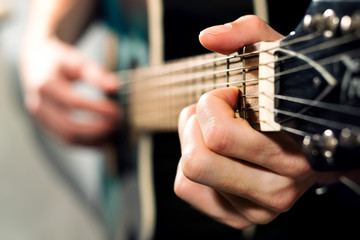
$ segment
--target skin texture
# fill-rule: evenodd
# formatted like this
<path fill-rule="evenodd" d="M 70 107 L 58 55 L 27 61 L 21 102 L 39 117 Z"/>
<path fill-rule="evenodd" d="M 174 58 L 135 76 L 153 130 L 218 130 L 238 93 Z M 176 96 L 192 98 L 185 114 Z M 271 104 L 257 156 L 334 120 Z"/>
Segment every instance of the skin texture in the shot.
<path fill-rule="evenodd" d="M 114 75 L 101 66 L 80 53 L 72 44 L 91 19 L 96 0 L 56 0 L 52 1 L 42 0 L 34 0 L 31 5 L 30 14 L 27 27 L 23 38 L 20 59 L 20 70 L 26 107 L 33 117 L 44 127 L 65 142 L 73 144 L 92 145 L 101 143 L 117 126 L 122 114 L 116 103 L 105 98 L 97 100 L 87 98 L 76 91 L 73 86 L 75 81 L 83 81 L 100 90 L 105 95 L 117 92 L 120 87 L 120 80 Z M 73 119 L 74 111 L 84 111 L 93 117 L 87 121 L 80 121 Z"/>
<path fill-rule="evenodd" d="M 253 130 L 246 120 L 235 118 L 239 91 L 235 88 L 213 90 L 203 95 L 197 104 L 185 108 L 180 115 L 178 128 L 182 151 L 174 186 L 175 193 L 200 211 L 225 224 L 240 229 L 256 224 L 265 224 L 273 220 L 281 213 L 289 210 L 305 191 L 317 182 L 326 183 L 336 182 L 341 174 L 359 178 L 359 170 L 351 173 L 317 173 L 312 170 L 297 143 L 284 133 L 263 133 Z M 224 54 L 228 54 L 234 52 L 243 46 L 261 41 L 274 41 L 283 37 L 272 29 L 264 22 L 256 16 L 244 16 L 231 23 L 208 28 L 201 32 L 199 38 L 201 43 L 210 50 Z"/>

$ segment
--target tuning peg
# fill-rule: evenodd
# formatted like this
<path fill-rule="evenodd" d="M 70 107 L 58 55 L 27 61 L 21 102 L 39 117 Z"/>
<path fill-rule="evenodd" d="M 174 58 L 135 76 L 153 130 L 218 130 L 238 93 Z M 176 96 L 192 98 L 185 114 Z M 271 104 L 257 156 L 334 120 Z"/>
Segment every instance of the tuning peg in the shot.
<path fill-rule="evenodd" d="M 338 144 L 338 141 L 334 134 L 332 130 L 328 129 L 329 130 L 324 131 L 320 139 L 322 147 L 322 152 L 324 156 L 326 159 L 330 159 L 333 157 L 334 151 L 336 148 Z"/>
<path fill-rule="evenodd" d="M 307 14 L 304 18 L 303 24 L 306 31 L 311 32 L 318 31 L 318 30 L 321 25 L 322 20 L 322 16 L 321 14 L 317 14 L 313 15 Z"/>
<path fill-rule="evenodd" d="M 339 19 L 336 15 L 334 11 L 330 9 L 328 9 L 322 14 L 318 13 L 313 15 L 314 16 L 307 14 L 304 18 L 303 24 L 306 31 L 311 32 L 318 32 L 326 37 L 332 37 L 335 33 L 339 25 Z"/>
<path fill-rule="evenodd" d="M 341 145 L 348 148 L 359 147 L 360 145 L 360 136 L 357 131 L 356 133 L 353 129 L 353 131 L 347 128 L 344 128 L 341 132 L 339 140 Z"/>
<path fill-rule="evenodd" d="M 323 132 L 323 134 L 316 134 L 312 136 L 305 136 L 303 140 L 303 147 L 304 153 L 312 158 L 317 158 L 321 156 L 326 160 L 327 164 L 331 166 L 334 162 L 334 154 L 338 145 L 338 141 L 334 134 L 332 130 L 328 129 Z"/>
<path fill-rule="evenodd" d="M 340 23 L 340 28 L 343 33 L 357 32 L 355 33 L 358 35 L 360 35 L 360 14 L 359 12 L 355 12 L 351 17 L 347 15 L 343 16 Z"/>

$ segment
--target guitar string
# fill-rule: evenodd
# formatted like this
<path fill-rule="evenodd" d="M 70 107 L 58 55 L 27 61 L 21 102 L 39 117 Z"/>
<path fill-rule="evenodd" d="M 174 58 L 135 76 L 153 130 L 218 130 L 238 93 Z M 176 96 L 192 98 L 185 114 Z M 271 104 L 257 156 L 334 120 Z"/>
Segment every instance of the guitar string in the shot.
<path fill-rule="evenodd" d="M 173 104 L 165 107 L 167 108 L 170 109 L 177 109 L 177 111 L 181 110 L 181 109 L 190 104 L 188 102 L 183 104 L 179 106 L 179 104 L 175 101 L 172 99 L 171 103 Z M 161 103 L 157 106 L 159 110 L 161 108 L 163 113 L 163 109 L 165 106 L 163 104 L 165 103 Z M 297 116 L 302 117 L 307 115 L 300 115 L 297 113 L 292 113 L 291 117 Z M 174 91 L 173 93 L 172 91 L 169 95 L 170 98 L 170 94 L 173 98 L 175 94 Z M 146 109 L 142 109 L 143 114 L 147 114 Z M 156 111 L 152 111 L 154 110 L 152 108 L 151 112 L 157 116 Z M 225 87 L 229 83 L 222 83 L 222 86 Z M 250 95 L 244 95 L 248 97 L 252 96 L 254 96 L 257 94 L 252 94 Z M 335 106 L 330 105 L 326 106 L 329 108 L 333 107 Z M 327 121 L 325 120 L 324 119 L 323 123 L 327 124 Z M 238 83 L 245 82 L 243 81 L 239 81 Z M 192 103 L 193 103 L 197 102 L 193 100 Z M 200 85 L 201 89 L 203 86 Z M 302 100 L 305 101 L 310 101 L 308 100 Z M 252 81 L 257 81 L 256 79 Z M 156 95 L 156 93 L 152 93 L 155 95 Z M 159 96 L 155 96 L 158 98 L 159 98 Z M 321 104 L 325 104 L 327 103 L 323 103 Z M 347 108 L 343 108 L 344 110 Z M 351 109 L 349 110 L 353 110 L 355 109 Z M 343 125 L 340 127 L 344 127 Z M 257 106 L 252 106 L 255 107 Z M 178 92 L 177 94 L 179 94 Z M 278 95 L 277 97 L 279 97 Z M 148 99 L 144 99 L 146 100 Z M 149 101 L 145 101 L 147 102 Z M 243 108 L 242 110 L 244 110 Z M 181 92 L 180 93 L 181 95 Z M 175 106 L 174 104 L 175 103 Z M 149 110 L 150 112 L 150 109 Z"/>
<path fill-rule="evenodd" d="M 344 184 L 348 186 L 354 191 L 358 194 L 360 195 L 360 188 L 358 184 L 354 184 L 351 180 L 350 184 L 347 178 L 343 176 L 339 178 Z M 306 132 L 301 130 L 295 129 L 289 127 L 281 126 L 281 129 L 285 131 L 293 133 L 297 135 L 303 136 L 310 135 L 310 134 Z M 291 101 L 300 102 L 304 103 L 313 105 L 314 103 L 309 100 L 306 99 L 292 98 L 287 97 L 287 98 L 283 100 Z M 317 101 L 316 104 L 318 108 L 320 106 L 327 109 L 336 105 Z M 330 123 L 334 124 L 334 126 L 339 126 L 343 127 L 344 126 L 335 122 L 330 122 L 327 120 L 320 120 L 320 122 L 327 125 Z M 351 110 L 356 110 L 354 114 L 358 116 L 358 113 L 359 109 L 355 109 L 347 106 L 341 106 L 347 108 L 346 114 L 351 112 Z M 318 122 L 319 120 L 320 119 L 316 119 L 307 117 L 306 116 L 307 120 L 317 120 L 313 122 Z M 276 95 L 275 97 L 279 98 L 283 98 L 287 96 L 284 96 Z M 341 109 L 342 108 L 338 108 L 336 107 L 332 109 L 337 109 L 338 111 L 345 112 L 339 109 Z M 231 56 L 224 59 L 234 58 L 236 56 Z M 302 116 L 300 116 L 304 119 L 306 117 Z M 275 112 L 278 111 L 279 113 L 279 110 L 275 110 Z M 291 115 L 295 116 L 292 112 Z M 299 116 L 295 115 L 297 117 L 301 117 Z M 207 64 L 209 63 L 204 63 Z M 179 114 L 174 114 L 177 115 Z"/>
<path fill-rule="evenodd" d="M 277 73 L 280 74 L 289 74 L 290 72 L 295 72 L 307 69 L 307 68 L 311 68 L 311 66 L 305 66 L 309 64 L 305 64 L 299 68 L 299 67 L 294 71 L 294 70 L 285 73 L 283 72 Z M 327 64 L 333 62 L 334 58 L 335 57 L 331 57 L 332 61 L 328 61 L 331 59 L 329 58 L 327 58 L 323 59 L 321 64 Z M 238 82 L 223 83 L 219 84 L 223 86 L 226 84 L 233 84 L 238 83 L 242 83 L 245 81 L 236 81 Z M 340 59 L 340 55 L 342 56 L 345 54 L 343 53 L 341 54 L 339 54 L 336 61 L 339 61 Z M 253 79 L 249 81 L 252 81 L 265 80 L 267 79 Z M 324 50 L 326 45 L 322 45 Z M 235 71 L 234 70 L 234 69 L 230 69 L 231 71 Z M 309 51 L 310 48 L 306 50 L 309 52 Z M 350 55 L 354 55 L 353 53 Z M 240 70 L 239 69 L 235 69 L 236 70 Z M 223 70 L 220 72 L 224 72 Z M 329 46 L 328 44 L 327 47 Z M 272 78 L 274 77 L 273 75 Z M 344 44 L 343 42 L 342 44 Z M 357 50 L 356 52 L 358 52 Z M 246 80 L 245 82 L 247 82 Z"/>
<path fill-rule="evenodd" d="M 254 70 L 260 66 L 278 62 L 287 59 L 296 57 L 292 55 L 291 56 L 287 56 L 279 58 L 275 60 L 261 64 L 245 67 L 233 68 L 204 73 L 196 73 L 179 75 L 176 79 L 172 76 L 169 78 L 173 78 L 172 82 L 167 81 L 163 81 L 160 85 L 150 81 L 148 82 L 153 88 L 166 87 L 178 84 L 199 78 L 203 78 L 216 75 L 217 74 L 224 74 L 228 72 L 231 72 L 247 70 L 249 71 Z M 277 73 L 278 76 L 287 74 L 292 72 L 296 72 L 312 68 L 311 64 L 304 64 L 304 65 L 293 68 L 295 69 L 291 69 L 285 70 L 289 73 L 281 72 Z M 331 44 L 327 44 L 319 45 L 319 49 L 324 49 L 335 46 L 334 42 L 331 42 Z M 311 47 L 299 52 L 300 54 L 305 53 L 309 53 L 316 50 L 316 47 Z M 346 42 L 343 38 L 340 44 L 345 44 L 355 40 L 357 40 L 352 38 L 346 38 Z M 118 93 L 121 95 L 129 95 L 135 93 L 129 90 Z M 147 88 L 143 88 L 139 91 L 148 91 L 150 86 Z M 329 57 L 328 60 L 332 61 L 335 57 Z M 347 54 L 352 55 L 350 50 Z M 184 76 L 188 76 L 190 77 L 181 78 Z M 265 79 L 257 79 L 260 80 L 267 80 Z M 345 55 L 342 53 L 338 55 Z M 167 79 L 170 77 L 163 77 Z M 268 77 L 273 78 L 274 76 Z M 217 87 L 216 85 L 212 87 Z"/>
<path fill-rule="evenodd" d="M 220 55 L 222 54 L 214 53 L 210 53 L 193 57 L 176 60 L 174 62 L 170 61 L 166 64 L 157 66 L 145 67 L 133 70 L 132 69 L 119 71 L 119 76 L 122 73 L 133 72 L 138 72 L 145 71 L 147 75 L 153 69 L 157 70 L 159 68 L 163 70 L 171 69 L 168 71 L 159 71 L 162 72 L 151 77 L 156 78 L 177 72 L 181 72 L 197 68 L 216 63 L 223 61 L 229 60 L 235 58 L 242 58 L 247 57 L 256 56 L 261 53 L 266 52 L 277 49 L 282 47 L 289 46 L 296 44 L 303 41 L 307 41 L 312 39 L 316 36 L 320 35 L 317 33 L 313 33 L 285 42 L 280 42 L 280 46 L 270 47 L 266 48 L 266 49 L 243 53 L 236 53 L 228 55 L 224 55 L 220 57 L 205 59 L 202 58 L 207 57 Z M 174 69 L 169 67 L 175 64 L 175 66 L 180 64 L 183 64 L 184 67 Z M 124 81 L 123 84 L 132 84 L 135 80 L 130 80 L 132 81 Z M 136 81 L 143 81 L 148 79 L 137 79 Z M 191 61 L 191 60 L 197 58 L 201 59 Z M 187 60 L 190 60 L 191 66 Z M 164 68 L 164 66 L 168 66 L 169 68 Z M 181 61 L 186 61 L 185 64 Z M 224 65 L 227 62 L 223 62 Z M 255 65 L 251 67 L 256 67 Z"/>
<path fill-rule="evenodd" d="M 236 77 L 234 81 L 217 83 L 215 84 L 211 82 L 205 85 L 203 82 L 198 82 L 194 85 L 192 85 L 190 89 L 188 85 L 181 86 L 177 86 L 177 92 L 176 90 L 177 95 L 183 95 L 187 94 L 196 93 L 199 91 L 203 91 L 214 88 L 219 88 L 226 87 L 229 85 L 235 85 L 245 83 L 247 84 L 252 83 L 256 83 L 263 80 L 267 80 L 272 79 L 286 75 L 296 73 L 305 70 L 311 69 L 313 67 L 309 64 L 304 64 L 297 67 L 292 68 L 285 71 L 279 72 L 265 78 L 256 78 L 245 80 L 243 80 L 241 76 Z M 357 51 L 353 50 L 343 53 L 322 59 L 317 61 L 319 65 L 324 66 L 331 63 L 339 62 L 345 54 L 352 56 L 360 56 L 360 49 L 355 50 Z M 146 87 L 148 88 L 144 88 L 143 96 L 148 95 L 153 95 L 158 100 L 162 94 L 167 95 L 165 90 L 160 93 L 156 91 L 151 91 L 151 87 Z M 129 95 L 134 94 L 134 92 L 123 92 L 123 95 Z M 157 89 L 155 90 L 160 90 L 157 85 L 153 87 Z M 132 103 L 129 98 L 127 103 Z M 146 99 L 150 101 L 153 99 Z"/>
<path fill-rule="evenodd" d="M 360 109 L 355 107 L 347 106 L 340 106 L 339 104 L 335 104 L 317 101 L 315 106 L 311 100 L 305 99 L 295 98 L 277 95 L 275 95 L 275 98 L 279 98 L 286 101 L 291 101 L 300 102 L 305 105 L 310 105 L 312 106 L 329 110 L 354 116 L 359 116 Z M 295 113 L 278 109 L 274 109 L 273 112 L 278 113 L 292 117 L 302 119 L 314 123 L 338 129 L 342 129 L 347 127 L 358 128 L 358 127 L 351 124 L 342 123 L 342 122 L 325 119 L 315 117 L 304 114 Z M 162 109 L 172 109 L 174 110 L 182 108 L 188 105 L 188 103 L 186 103 L 180 99 L 176 98 L 170 102 L 164 102 L 157 106 Z M 262 106 L 252 106 L 239 109 L 242 111 L 257 111 L 261 108 L 265 108 Z M 159 117 L 161 114 L 159 116 L 153 108 L 151 111 L 142 111 L 142 114 L 146 115 L 150 112 L 155 116 Z M 255 97 L 259 95 L 259 93 L 253 93 L 242 96 L 243 97 Z M 271 111 L 270 109 L 267 110 Z"/>
<path fill-rule="evenodd" d="M 275 98 L 291 102 L 299 103 L 305 105 L 332 111 L 357 117 L 360 117 L 360 108 L 351 106 L 325 102 L 295 97 L 286 96 L 282 95 L 274 95 L 274 99 Z"/>
<path fill-rule="evenodd" d="M 151 125 L 151 122 L 154 121 L 157 123 L 161 122 L 161 120 L 165 120 L 163 122 L 172 122 L 176 124 L 179 113 L 177 109 L 185 107 L 188 103 L 177 103 L 173 101 L 171 102 L 164 102 L 157 107 L 162 109 L 162 113 L 164 108 L 170 110 L 171 114 L 162 115 L 158 114 L 156 110 L 145 112 L 147 111 L 142 111 L 140 117 L 141 119 L 141 115 L 146 116 L 146 122 Z M 336 129 L 341 130 L 345 128 L 359 128 L 354 125 L 332 120 L 321 118 L 316 117 L 304 114 L 300 114 L 288 111 L 277 109 L 272 110 L 274 113 L 286 115 L 294 118 L 301 119 L 305 121 L 329 127 Z M 280 129 L 302 136 L 311 135 L 311 134 L 301 130 L 288 127 L 282 125 Z M 257 112 L 261 108 L 265 108 L 262 106 L 252 106 L 250 107 L 242 108 L 241 110 L 249 111 L 253 111 Z M 327 109 L 332 106 L 339 106 L 335 104 L 333 105 L 328 104 L 325 109 Z M 344 112 L 336 108 L 332 108 L 333 111 Z M 249 94 L 249 96 L 254 96 L 257 94 Z M 176 108 L 173 106 L 181 106 Z M 253 122 L 252 125 L 257 124 Z M 358 111 L 360 109 L 355 109 Z M 352 113 L 346 112 L 348 114 Z M 270 109 L 267 110 L 271 111 Z"/>
<path fill-rule="evenodd" d="M 273 112 L 276 114 L 281 114 L 309 122 L 339 130 L 346 128 L 358 129 L 359 127 L 352 124 L 344 123 L 339 121 L 326 119 L 312 116 L 301 113 L 301 114 L 283 110 L 279 109 L 274 109 Z M 165 109 L 169 109 L 174 114 L 175 122 L 179 113 L 177 109 L 185 107 L 187 104 L 183 102 L 179 101 L 178 103 L 174 102 L 164 102 L 156 107 L 163 109 L 161 110 Z M 152 116 L 157 119 L 167 119 L 172 117 L 168 114 L 164 115 L 160 114 L 154 109 L 151 111 L 141 111 L 141 115 L 138 116 L 143 115 L 147 117 L 146 122 L 151 121 L 148 117 Z M 257 112 L 261 108 L 266 108 L 262 106 L 252 106 L 250 107 L 242 108 L 241 111 L 245 110 L 246 111 L 253 111 Z M 177 108 L 173 106 L 181 106 Z M 271 111 L 273 110 L 268 109 L 267 110 Z"/>
<path fill-rule="evenodd" d="M 350 124 L 348 124 L 337 121 L 321 118 L 316 117 L 308 115 L 295 113 L 288 111 L 278 109 L 274 109 L 274 113 L 279 114 L 281 114 L 292 117 L 293 118 L 301 119 L 309 122 L 328 127 L 332 127 L 330 128 L 341 130 L 345 128 L 358 128 L 357 126 Z"/>
<path fill-rule="evenodd" d="M 123 85 L 131 84 L 137 81 L 149 81 L 150 78 L 163 79 L 160 77 L 167 77 L 172 74 L 178 72 L 195 69 L 202 66 L 219 62 L 224 61 L 222 64 L 225 65 L 226 63 L 225 61 L 230 59 L 246 57 L 273 50 L 281 49 L 281 47 L 285 46 L 292 45 L 300 41 L 290 41 L 292 42 L 280 44 L 280 46 L 273 47 L 248 53 L 233 55 L 225 56 L 213 59 L 206 59 L 203 63 L 202 60 L 194 61 L 194 64 L 182 68 L 174 69 L 168 68 L 172 70 L 155 75 L 145 79 L 139 79 L 128 81 L 123 81 Z M 334 39 L 330 40 L 326 42 L 298 51 L 299 54 L 307 54 L 316 51 L 318 51 L 348 43 L 357 39 L 355 35 L 350 34 Z M 222 72 L 238 70 L 248 70 L 255 69 L 261 66 L 286 60 L 297 56 L 289 55 L 291 56 L 287 56 L 281 57 L 275 60 L 266 62 L 259 65 L 248 66 L 240 68 L 230 69 L 226 69 L 219 71 L 205 72 L 204 75 L 197 74 L 195 78 L 205 77 L 209 75 L 222 73 Z M 152 69 L 156 69 L 157 67 L 151 67 L 149 68 L 140 69 L 134 70 L 126 70 L 120 72 L 138 72 L 145 71 L 147 75 L 152 75 L 148 73 Z M 313 38 L 314 34 L 310 34 L 305 36 L 301 41 L 308 40 L 310 37 Z M 211 55 L 211 54 L 206 54 L 203 56 Z M 179 63 L 176 64 L 181 64 L 181 59 Z M 171 66 L 171 63 L 167 65 Z M 182 81 L 190 80 L 186 79 Z M 119 72 L 120 76 L 122 74 Z M 164 66 L 157 66 L 162 67 Z"/>
<path fill-rule="evenodd" d="M 339 105 L 316 101 L 314 105 L 313 101 L 307 99 L 303 99 L 288 97 L 286 96 L 276 95 L 275 98 L 280 98 L 287 101 L 292 101 L 305 104 L 312 106 L 324 108 L 352 115 L 359 116 L 359 109 L 354 107 L 346 106 L 339 109 Z M 281 113 L 289 116 L 298 118 L 315 123 L 320 124 L 327 126 L 331 126 L 335 128 L 341 129 L 349 126 L 339 122 L 323 119 L 316 118 L 303 114 L 288 112 L 281 110 L 275 109 L 274 112 Z M 295 129 L 291 129 L 284 127 L 283 130 L 292 132 L 299 135 L 303 135 L 306 133 Z M 244 95 L 244 97 L 256 96 L 257 94 L 253 93 L 253 94 Z M 254 106 L 246 109 L 245 110 L 255 109 L 260 107 L 258 106 Z M 174 109 L 174 106 L 169 106 L 170 109 Z M 182 107 L 184 107 L 189 104 L 183 104 Z M 229 83 L 223 83 L 224 85 Z M 351 127 L 356 127 L 355 125 Z"/>
<path fill-rule="evenodd" d="M 296 71 L 305 70 L 307 68 L 305 64 L 304 66 L 303 66 Z M 234 69 L 230 69 L 227 71 L 234 71 L 241 70 L 241 68 L 232 68 Z M 226 71 L 227 70 L 222 70 L 217 72 L 216 73 L 225 73 Z M 124 95 L 130 94 L 129 92 L 125 93 L 126 92 L 121 93 Z M 157 88 L 161 86 L 155 85 L 154 84 L 154 88 Z M 286 74 L 284 72 L 282 73 L 278 73 L 278 75 L 282 74 L 282 75 Z M 308 64 L 308 68 L 311 68 L 310 64 L 309 66 Z M 147 92 L 149 89 L 150 88 L 146 88 Z M 214 74 L 214 73 L 210 73 L 212 74 L 208 74 L 210 75 Z M 218 86 L 213 86 L 214 88 Z M 291 70 L 290 71 L 288 70 L 290 74 Z M 263 79 L 258 79 L 261 80 Z M 265 78 L 264 80 L 266 80 Z M 172 84 L 174 84 L 173 82 Z"/>

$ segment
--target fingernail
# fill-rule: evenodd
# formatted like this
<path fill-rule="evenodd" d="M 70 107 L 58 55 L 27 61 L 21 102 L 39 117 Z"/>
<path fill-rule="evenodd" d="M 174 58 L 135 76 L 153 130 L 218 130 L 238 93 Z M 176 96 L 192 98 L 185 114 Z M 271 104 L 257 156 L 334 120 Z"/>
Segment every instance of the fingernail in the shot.
<path fill-rule="evenodd" d="M 210 27 L 200 32 L 200 35 L 207 34 L 218 35 L 229 32 L 232 28 L 232 25 L 230 23 L 226 23 L 228 24 L 221 25 Z"/>

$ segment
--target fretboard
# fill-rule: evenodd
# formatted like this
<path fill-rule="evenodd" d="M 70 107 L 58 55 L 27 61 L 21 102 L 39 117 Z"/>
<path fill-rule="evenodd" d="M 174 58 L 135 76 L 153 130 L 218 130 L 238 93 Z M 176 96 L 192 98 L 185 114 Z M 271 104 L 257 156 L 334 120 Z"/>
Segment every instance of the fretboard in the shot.
<path fill-rule="evenodd" d="M 129 83 L 128 92 L 128 103 L 130 122 L 132 126 L 142 131 L 173 131 L 177 129 L 177 124 L 179 115 L 182 109 L 187 106 L 196 103 L 204 93 L 216 89 L 230 87 L 239 87 L 240 93 L 238 115 L 242 118 L 246 119 L 254 128 L 259 129 L 258 76 L 259 56 L 258 45 L 251 45 L 234 54 L 228 55 L 224 55 L 212 53 L 170 62 L 160 66 L 147 67 L 134 70 L 127 73 Z"/>

